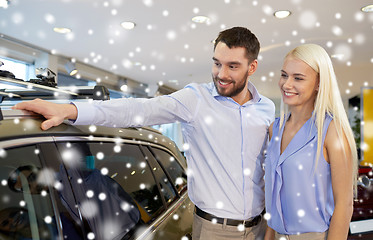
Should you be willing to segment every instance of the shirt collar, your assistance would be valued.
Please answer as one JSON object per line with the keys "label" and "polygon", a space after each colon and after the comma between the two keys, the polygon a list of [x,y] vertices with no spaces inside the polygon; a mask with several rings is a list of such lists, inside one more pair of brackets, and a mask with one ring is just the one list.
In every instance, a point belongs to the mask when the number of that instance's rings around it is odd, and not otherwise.
{"label": "shirt collar", "polygon": [[[248,82],[247,87],[251,94],[253,98],[249,101],[246,103],[256,103],[260,101],[261,99],[259,93],[253,84],[249,81]],[[215,86],[213,82],[212,96],[216,97],[221,96],[217,91]]]}

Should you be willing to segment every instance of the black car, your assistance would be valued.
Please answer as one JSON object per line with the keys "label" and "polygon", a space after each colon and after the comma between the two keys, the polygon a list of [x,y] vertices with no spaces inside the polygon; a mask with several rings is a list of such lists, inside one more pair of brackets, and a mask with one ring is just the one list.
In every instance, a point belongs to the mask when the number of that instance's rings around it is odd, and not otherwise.
{"label": "black car", "polygon": [[350,223],[350,233],[348,239],[351,240],[369,240],[373,239],[373,177],[373,173],[372,166],[366,165],[362,166],[359,166],[359,178],[358,195],[354,203],[354,209],[352,219]]}

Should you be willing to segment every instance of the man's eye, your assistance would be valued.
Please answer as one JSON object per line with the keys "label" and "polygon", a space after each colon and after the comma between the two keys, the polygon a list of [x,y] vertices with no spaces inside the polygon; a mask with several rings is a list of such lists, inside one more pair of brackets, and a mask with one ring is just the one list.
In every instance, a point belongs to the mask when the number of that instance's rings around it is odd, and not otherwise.
{"label": "man's eye", "polygon": [[286,78],[288,76],[285,74],[281,74],[281,77]]}

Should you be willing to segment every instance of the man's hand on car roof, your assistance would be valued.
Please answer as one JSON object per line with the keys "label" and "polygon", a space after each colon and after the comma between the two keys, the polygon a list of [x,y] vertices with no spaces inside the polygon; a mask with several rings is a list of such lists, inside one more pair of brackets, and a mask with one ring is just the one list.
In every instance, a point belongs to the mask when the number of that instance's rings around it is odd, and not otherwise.
{"label": "man's hand on car roof", "polygon": [[40,99],[35,99],[31,101],[27,101],[19,103],[12,107],[12,109],[25,110],[31,111],[42,115],[47,119],[41,123],[41,129],[46,130],[54,126],[60,125],[65,119],[76,120],[77,116],[77,108],[72,104],[59,104],[50,102]]}

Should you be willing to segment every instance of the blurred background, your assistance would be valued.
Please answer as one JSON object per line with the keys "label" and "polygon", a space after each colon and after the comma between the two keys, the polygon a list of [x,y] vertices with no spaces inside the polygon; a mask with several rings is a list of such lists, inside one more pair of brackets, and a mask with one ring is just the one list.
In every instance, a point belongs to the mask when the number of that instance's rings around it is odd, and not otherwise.
{"label": "blurred background", "polygon": [[[220,31],[236,26],[244,26],[253,31],[261,42],[258,71],[250,78],[260,93],[272,99],[278,108],[280,101],[280,93],[277,86],[283,58],[287,52],[296,46],[305,43],[315,43],[324,47],[332,58],[346,110],[349,114],[350,121],[355,129],[357,139],[362,137],[361,121],[366,129],[365,138],[373,131],[370,122],[363,119],[362,89],[370,89],[373,85],[373,3],[365,0],[349,0],[345,1],[331,0],[282,0],[276,1],[258,0],[108,0],[0,0],[0,58],[5,64],[0,69],[9,71],[15,74],[16,78],[27,80],[35,77],[34,68],[48,68],[55,72],[58,86],[93,86],[98,84],[107,86],[111,91],[111,98],[126,97],[150,97],[171,93],[192,82],[202,83],[211,81],[213,42]],[[169,126],[157,126],[161,130],[168,133],[181,146],[182,142],[177,123]]]}

